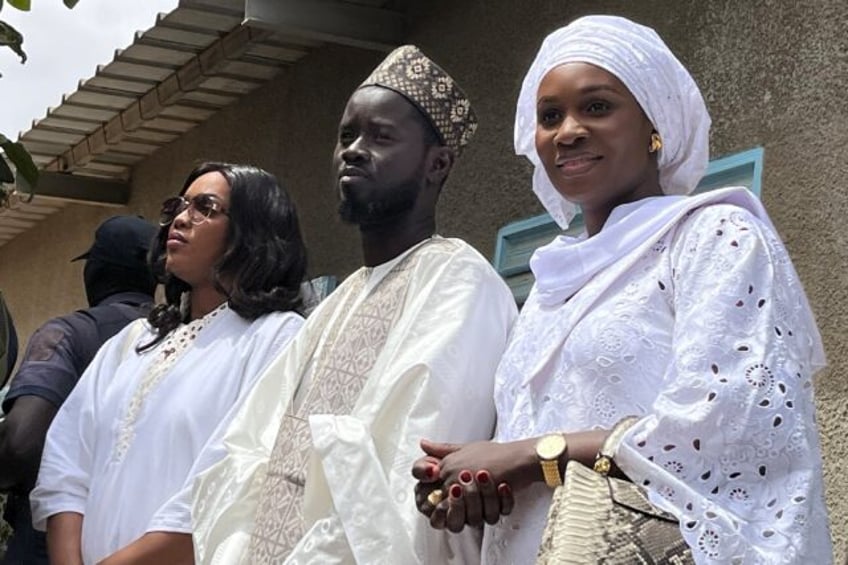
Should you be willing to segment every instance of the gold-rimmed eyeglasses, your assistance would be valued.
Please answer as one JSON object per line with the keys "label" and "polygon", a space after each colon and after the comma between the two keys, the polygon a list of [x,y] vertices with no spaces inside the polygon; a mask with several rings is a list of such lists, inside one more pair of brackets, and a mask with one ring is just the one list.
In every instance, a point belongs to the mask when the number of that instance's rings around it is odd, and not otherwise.
{"label": "gold-rimmed eyeglasses", "polygon": [[198,194],[189,200],[181,196],[172,197],[165,200],[162,204],[159,221],[160,226],[164,227],[172,223],[177,216],[188,208],[188,215],[191,222],[194,225],[202,224],[215,215],[220,214],[228,215],[222,202],[216,197],[210,194]]}

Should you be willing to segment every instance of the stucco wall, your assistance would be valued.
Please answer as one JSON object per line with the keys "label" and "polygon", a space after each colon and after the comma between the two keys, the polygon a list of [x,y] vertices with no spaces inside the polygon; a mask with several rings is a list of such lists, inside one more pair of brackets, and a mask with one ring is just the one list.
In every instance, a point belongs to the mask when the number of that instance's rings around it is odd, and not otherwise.
{"label": "stucco wall", "polygon": [[[816,0],[799,4],[774,0],[658,0],[653,2],[553,0],[409,0],[410,39],[448,69],[467,90],[481,120],[480,131],[455,168],[440,205],[440,232],[463,237],[491,257],[498,226],[541,211],[529,188],[529,167],[512,153],[513,106],[523,74],[545,33],[586,12],[628,15],[657,29],[700,83],[713,117],[712,154],[717,156],[757,146],[766,148],[762,197],[788,247],[817,314],[832,368],[820,375],[817,388],[829,502],[837,555],[843,559],[848,538],[848,495],[839,468],[848,455],[848,380],[841,375],[848,358],[848,236],[841,220],[848,215],[848,193],[843,184],[848,175],[848,115],[843,100],[848,77],[848,4],[843,0]],[[381,58],[379,54],[335,46],[315,51],[281,77],[217,115],[135,168],[130,209],[154,218],[158,202],[176,191],[194,162],[207,158],[251,162],[277,173],[296,196],[310,252],[310,273],[345,275],[361,263],[357,234],[336,220],[335,196],[330,188],[330,160],[337,122],[349,93]],[[79,267],[66,261],[86,247],[97,222],[115,211],[72,205],[37,228],[0,249],[0,278],[24,337],[46,317],[83,304]]]}

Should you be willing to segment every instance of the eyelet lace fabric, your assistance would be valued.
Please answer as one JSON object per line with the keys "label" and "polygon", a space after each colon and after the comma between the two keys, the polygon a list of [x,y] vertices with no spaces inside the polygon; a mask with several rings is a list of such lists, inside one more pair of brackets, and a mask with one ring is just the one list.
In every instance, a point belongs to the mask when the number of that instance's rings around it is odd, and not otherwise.
{"label": "eyelet lace fabric", "polygon": [[143,377],[130,400],[119,428],[118,437],[113,453],[113,461],[121,461],[124,457],[132,442],[135,432],[135,424],[149,394],[161,381],[183,355],[192,345],[200,331],[229,306],[225,302],[218,307],[204,316],[178,327],[169,334],[152,352],[155,358],[149,365],[147,374]]}
{"label": "eyelet lace fabric", "polygon": [[[820,450],[816,428],[812,376],[822,362],[818,333],[798,279],[781,242],[746,210],[717,204],[691,214],[624,270],[612,267],[598,275],[564,305],[543,308],[531,293],[513,334],[496,379],[497,441],[509,441],[554,432],[608,428],[627,415],[643,416],[621,444],[616,461],[633,481],[646,487],[653,501],[675,514],[698,563],[827,563],[833,560],[822,486]],[[552,494],[541,484],[517,493],[515,511],[485,533],[484,563],[533,563]]]}

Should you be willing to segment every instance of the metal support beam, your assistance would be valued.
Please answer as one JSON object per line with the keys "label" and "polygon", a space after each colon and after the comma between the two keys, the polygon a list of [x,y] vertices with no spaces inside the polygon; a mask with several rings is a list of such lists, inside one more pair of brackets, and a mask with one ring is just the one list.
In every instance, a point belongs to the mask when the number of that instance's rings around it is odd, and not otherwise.
{"label": "metal support beam", "polygon": [[389,50],[401,44],[404,36],[404,19],[402,14],[393,11],[335,0],[245,0],[245,25],[252,27],[274,31],[327,42],[383,51]]}
{"label": "metal support beam", "polygon": [[122,206],[128,204],[130,193],[130,186],[128,182],[46,171],[42,170],[39,174],[37,185],[34,192],[38,198],[45,197],[75,203],[105,206]]}

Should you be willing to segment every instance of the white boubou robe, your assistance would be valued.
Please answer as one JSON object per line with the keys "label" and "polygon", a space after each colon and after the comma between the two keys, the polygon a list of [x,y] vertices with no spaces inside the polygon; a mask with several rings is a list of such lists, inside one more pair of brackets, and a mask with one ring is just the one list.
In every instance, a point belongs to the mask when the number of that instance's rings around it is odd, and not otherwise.
{"label": "white boubou robe", "polygon": [[274,312],[251,322],[224,306],[197,321],[179,327],[153,349],[138,354],[134,347],[151,342],[154,336],[143,319],[130,324],[102,347],[60,410],[49,429],[36,488],[31,493],[34,526],[43,531],[48,517],[61,512],[83,513],[82,552],[85,565],[92,565],[151,531],[191,533],[191,489],[195,476],[205,468],[197,459],[217,428],[226,427],[262,370],[290,341],[302,325],[304,319],[293,313]]}
{"label": "white boubou robe", "polygon": [[[509,441],[551,433],[610,428],[626,415],[642,416],[620,444],[615,460],[628,477],[648,490],[652,500],[676,515],[697,563],[829,563],[832,558],[822,481],[820,447],[815,423],[812,375],[825,364],[820,337],[802,287],[789,258],[759,202],[743,189],[725,189],[699,196],[651,198],[615,208],[599,235],[580,241],[561,237],[538,251],[532,263],[538,282],[522,311],[497,374],[498,441]],[[515,511],[485,532],[483,564],[532,564],[538,550],[553,491],[544,485],[536,485],[516,495]]]}
{"label": "white boubou robe", "polygon": [[[287,563],[469,563],[479,560],[479,535],[469,531],[459,536],[433,529],[415,507],[411,464],[422,455],[419,439],[464,442],[490,438],[494,427],[493,376],[516,314],[515,302],[503,281],[477,252],[459,240],[434,237],[386,264],[356,271],[313,313],[293,345],[270,366],[219,444],[228,456],[201,476],[196,486],[194,508],[196,554],[198,563],[251,563],[251,541],[266,481],[284,471],[268,465],[276,442],[290,439],[278,433],[312,396],[309,391],[320,386],[326,357],[341,358],[335,349],[348,341],[340,334],[350,327],[362,327],[361,314],[370,314],[363,304],[391,303],[397,295],[386,288],[400,265],[408,271],[398,312],[379,352],[351,351],[349,374],[359,374],[359,363],[373,364],[350,399],[343,387],[328,387],[327,394],[338,391],[338,397],[322,400],[343,407],[339,412],[309,413],[303,420],[304,437],[293,433],[306,452],[305,486],[297,502],[279,510],[283,516],[298,518],[303,534],[288,554]],[[273,536],[274,524],[265,524],[262,536]],[[276,534],[287,534],[281,521]],[[262,559],[280,563],[266,554]]]}

